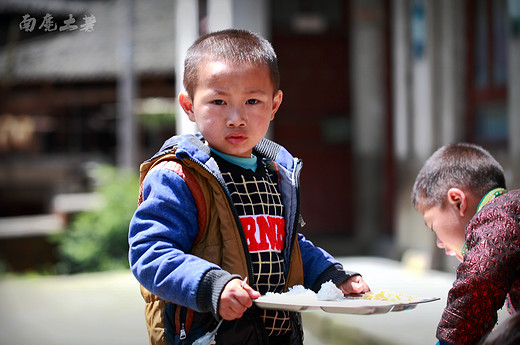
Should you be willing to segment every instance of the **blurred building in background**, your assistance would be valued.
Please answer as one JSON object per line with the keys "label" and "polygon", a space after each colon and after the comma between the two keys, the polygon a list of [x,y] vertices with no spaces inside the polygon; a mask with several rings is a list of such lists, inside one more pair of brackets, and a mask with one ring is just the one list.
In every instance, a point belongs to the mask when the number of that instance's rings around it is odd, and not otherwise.
{"label": "blurred building in background", "polygon": [[[85,163],[94,162],[117,163],[117,148],[118,104],[124,56],[129,50],[120,43],[125,31],[125,2],[109,1],[102,2],[42,1],[2,1],[0,7],[2,28],[0,64],[0,117],[2,139],[0,143],[2,192],[10,196],[1,200],[0,216],[8,216],[48,211],[47,201],[56,193],[83,191],[85,187]],[[136,87],[136,115],[143,124],[133,139],[138,143],[155,139],[146,137],[146,119],[142,115],[154,106],[147,98],[174,98],[175,89],[173,23],[171,16],[174,7],[172,1],[155,1],[152,7],[139,2],[135,4],[134,37],[132,46],[134,59],[133,71]],[[75,19],[76,31],[60,31],[70,14]],[[31,32],[21,28],[25,14],[34,19],[35,27]],[[89,16],[94,16],[93,31],[82,31],[81,26]],[[45,15],[50,15],[55,26],[53,31],[48,31],[43,27]],[[169,129],[174,130],[173,123]]]}
{"label": "blurred building in background", "polygon": [[[182,63],[185,51],[200,34],[230,27],[254,30],[271,40],[278,55],[284,100],[268,135],[305,161],[302,179],[302,214],[306,223],[303,233],[336,254],[374,254],[399,258],[408,249],[424,252],[427,263],[441,268],[443,264],[434,254],[434,239],[410,204],[409,196],[415,175],[428,156],[440,145],[458,141],[473,141],[489,149],[506,169],[510,188],[520,186],[520,1],[511,0],[246,0],[58,1],[0,0],[0,194],[0,218],[53,213],[52,202],[56,195],[89,192],[89,165],[104,162],[138,169],[138,163],[159,148],[161,142],[172,134],[196,131],[176,105],[176,96],[182,86]],[[93,31],[83,30],[94,16]],[[34,30],[27,30],[35,18]]]}

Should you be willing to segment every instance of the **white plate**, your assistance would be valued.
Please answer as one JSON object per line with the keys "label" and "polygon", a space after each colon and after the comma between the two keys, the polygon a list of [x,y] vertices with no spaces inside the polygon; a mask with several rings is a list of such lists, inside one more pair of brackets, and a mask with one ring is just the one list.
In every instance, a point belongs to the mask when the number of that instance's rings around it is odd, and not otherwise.
{"label": "white plate", "polygon": [[359,298],[346,298],[333,301],[327,301],[309,300],[305,301],[296,299],[292,296],[283,299],[279,296],[268,296],[264,295],[254,301],[257,306],[264,309],[269,309],[293,311],[297,312],[321,309],[327,312],[333,313],[354,314],[366,315],[371,314],[380,314],[414,309],[419,304],[439,300],[439,298],[421,298],[415,299],[410,302],[402,303],[391,301],[368,300]]}

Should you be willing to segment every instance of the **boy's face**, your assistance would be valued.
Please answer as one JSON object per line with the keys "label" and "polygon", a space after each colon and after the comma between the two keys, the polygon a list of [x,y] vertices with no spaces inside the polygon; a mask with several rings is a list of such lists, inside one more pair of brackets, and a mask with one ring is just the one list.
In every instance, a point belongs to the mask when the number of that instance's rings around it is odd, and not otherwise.
{"label": "boy's face", "polygon": [[437,246],[445,251],[446,255],[456,256],[461,262],[463,258],[461,253],[465,240],[465,230],[468,223],[475,213],[476,207],[470,195],[456,188],[452,188],[447,192],[446,200],[442,206],[435,206],[427,208],[422,207],[418,207],[418,211],[422,214],[427,227],[434,231],[437,237]]}
{"label": "boy's face", "polygon": [[445,206],[443,207],[434,206],[422,212],[423,217],[427,226],[433,231],[434,231],[437,237],[437,246],[440,248],[445,250],[446,255],[453,256],[457,256],[458,259],[462,261],[462,256],[461,252],[465,241],[464,232],[465,227],[462,227],[456,215],[451,208]]}
{"label": "boy's face", "polygon": [[215,61],[200,65],[199,72],[199,80],[192,99],[184,93],[179,96],[179,102],[191,120],[197,123],[199,129],[209,146],[221,152],[240,157],[251,157],[252,149],[265,135],[282,101],[282,93],[279,89],[275,94],[267,66],[246,64],[237,65],[219,61]]}

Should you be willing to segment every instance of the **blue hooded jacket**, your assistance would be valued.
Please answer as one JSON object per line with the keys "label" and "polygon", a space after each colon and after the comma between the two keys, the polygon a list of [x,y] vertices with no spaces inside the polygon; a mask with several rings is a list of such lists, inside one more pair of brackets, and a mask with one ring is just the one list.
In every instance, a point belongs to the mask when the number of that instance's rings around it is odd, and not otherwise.
{"label": "blue hooded jacket", "polygon": [[[131,221],[129,232],[129,259],[132,272],[144,288],[164,300],[187,307],[199,312],[212,312],[216,314],[215,303],[200,297],[205,288],[201,285],[215,285],[209,295],[218,296],[225,284],[237,276],[223,270],[216,264],[190,254],[199,231],[197,220],[197,207],[189,188],[184,179],[175,172],[167,169],[151,169],[142,182],[142,200]],[[294,236],[297,236],[301,252],[304,274],[304,287],[318,291],[324,281],[332,280],[335,284],[339,284],[357,273],[344,271],[339,262],[321,248],[316,247],[296,230],[300,221],[299,179],[302,162],[281,146],[264,138],[254,149],[254,153],[262,160],[276,162],[280,175],[280,188],[283,199],[286,229],[286,244],[284,249],[285,271],[287,275]],[[230,202],[229,194],[217,165],[203,139],[200,135],[184,135],[170,138],[151,160],[173,151],[182,164],[185,159],[194,162],[220,182],[222,189]],[[248,259],[247,245],[244,244],[245,252]],[[235,215],[235,220],[241,230],[240,223]]]}

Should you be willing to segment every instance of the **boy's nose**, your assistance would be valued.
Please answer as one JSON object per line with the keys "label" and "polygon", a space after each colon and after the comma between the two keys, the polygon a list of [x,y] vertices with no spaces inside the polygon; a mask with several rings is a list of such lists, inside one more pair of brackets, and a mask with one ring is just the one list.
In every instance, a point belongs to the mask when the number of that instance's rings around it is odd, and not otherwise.
{"label": "boy's nose", "polygon": [[437,237],[437,239],[436,243],[438,248],[443,249],[445,248],[445,244],[439,239]]}
{"label": "boy's nose", "polygon": [[227,122],[227,126],[230,127],[241,127],[245,126],[246,122],[246,117],[244,111],[240,109],[232,109],[228,114]]}

